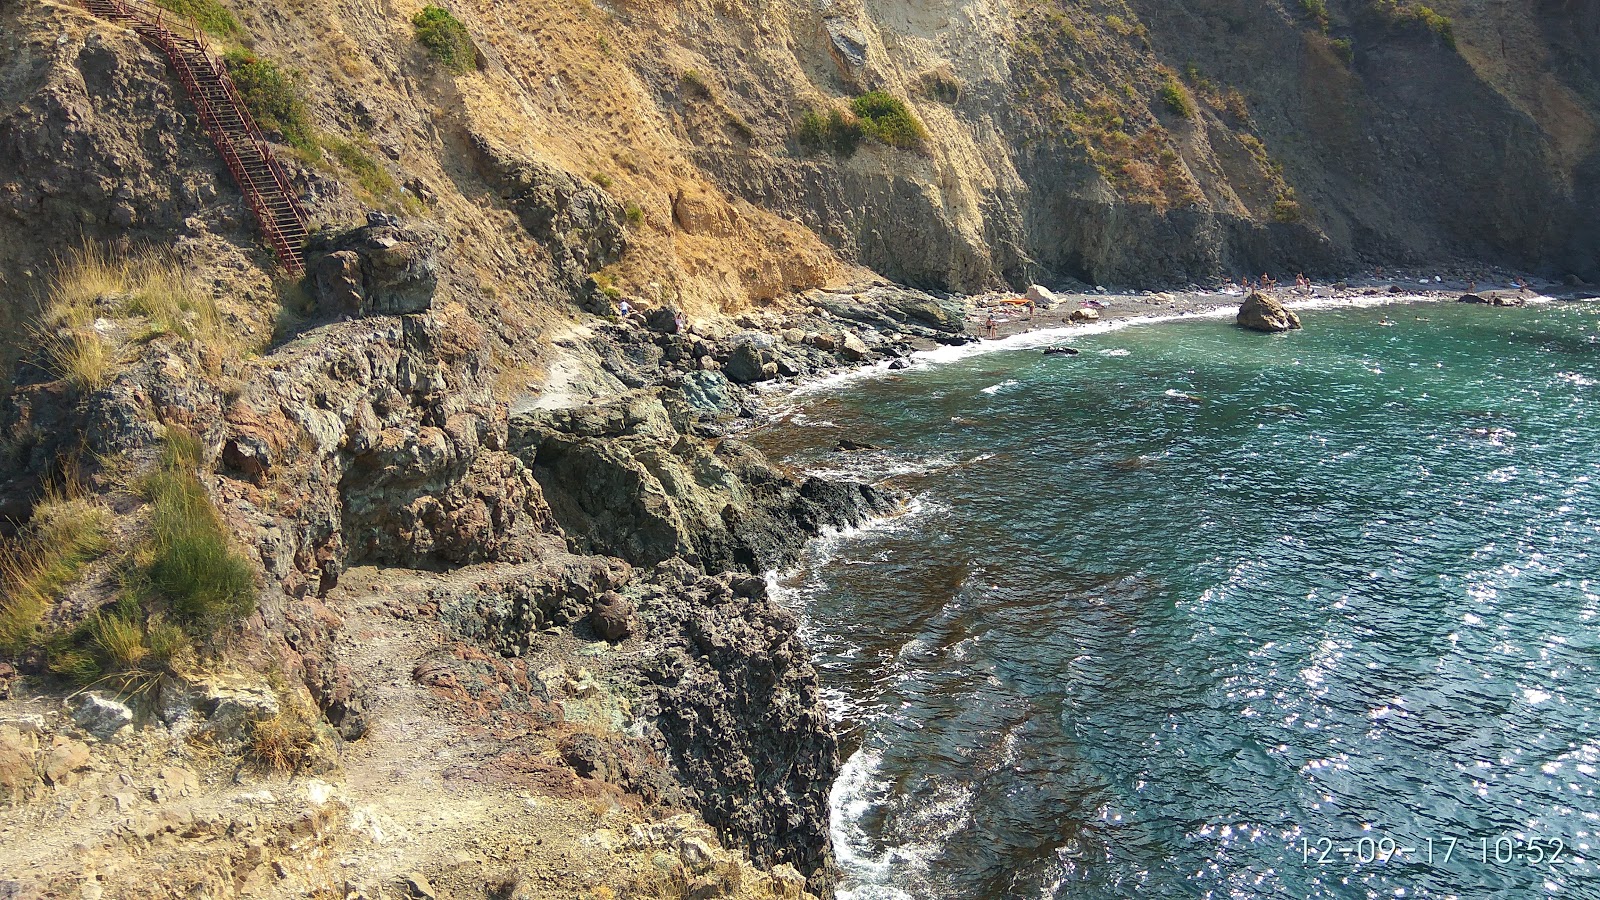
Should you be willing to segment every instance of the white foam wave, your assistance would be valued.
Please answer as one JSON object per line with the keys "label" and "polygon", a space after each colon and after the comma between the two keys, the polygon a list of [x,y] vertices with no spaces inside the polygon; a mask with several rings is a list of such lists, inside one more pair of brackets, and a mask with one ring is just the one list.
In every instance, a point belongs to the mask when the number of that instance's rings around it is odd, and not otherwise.
{"label": "white foam wave", "polygon": [[[1095,323],[1065,325],[1021,333],[998,339],[977,341],[957,346],[944,346],[914,353],[908,358],[909,368],[889,370],[889,361],[839,372],[793,387],[787,396],[792,399],[827,392],[847,384],[902,372],[915,371],[990,353],[1041,348],[1057,344],[1067,338],[1113,333],[1127,328],[1190,320],[1225,319],[1235,315],[1238,308],[1232,304],[1173,313],[1152,314],[1110,319]],[[1441,302],[1450,301],[1446,296],[1403,293],[1370,295],[1284,299],[1285,306],[1295,310],[1314,310]],[[780,391],[787,387],[776,383],[761,390]]]}

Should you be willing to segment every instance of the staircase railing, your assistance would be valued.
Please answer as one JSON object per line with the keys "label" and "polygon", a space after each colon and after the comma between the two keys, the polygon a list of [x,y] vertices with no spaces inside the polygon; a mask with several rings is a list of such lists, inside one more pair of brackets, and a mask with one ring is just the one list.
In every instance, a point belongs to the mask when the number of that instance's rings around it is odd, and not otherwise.
{"label": "staircase railing", "polygon": [[[199,115],[201,122],[254,214],[267,241],[283,267],[295,276],[304,273],[302,257],[306,238],[308,218],[270,146],[248,110],[223,61],[210,53],[198,21],[144,0],[82,0],[86,9],[101,17],[129,24],[144,40],[164,52]],[[230,131],[219,112],[219,101],[240,125]],[[252,155],[259,163],[260,172],[252,172],[244,160]],[[222,99],[215,103],[205,86],[215,86]]]}

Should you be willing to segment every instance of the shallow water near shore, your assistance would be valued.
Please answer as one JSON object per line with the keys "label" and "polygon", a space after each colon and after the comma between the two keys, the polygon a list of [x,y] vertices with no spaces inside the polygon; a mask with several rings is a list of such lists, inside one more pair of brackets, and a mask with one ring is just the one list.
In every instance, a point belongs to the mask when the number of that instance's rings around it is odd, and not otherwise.
{"label": "shallow water near shore", "polygon": [[[800,567],[777,578],[782,596],[800,610],[849,758],[834,791],[834,831],[848,898],[1177,897],[1600,897],[1600,722],[1600,306],[1568,302],[1505,310],[1446,303],[1304,311],[1305,331],[1276,337],[1245,333],[1216,318],[1133,326],[1061,341],[1082,350],[1075,358],[1022,350],[968,357],[804,396],[796,416],[753,437],[768,452],[813,470],[891,482],[916,498],[908,514],[814,543]],[[831,453],[841,436],[882,446],[881,452]]]}

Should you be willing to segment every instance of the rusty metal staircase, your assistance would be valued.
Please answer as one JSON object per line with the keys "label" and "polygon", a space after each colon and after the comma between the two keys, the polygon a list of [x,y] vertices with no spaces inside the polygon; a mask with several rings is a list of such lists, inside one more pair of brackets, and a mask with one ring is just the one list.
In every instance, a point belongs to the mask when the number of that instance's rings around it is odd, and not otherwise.
{"label": "rusty metal staircase", "polygon": [[196,21],[142,0],[81,0],[86,9],[97,16],[127,25],[148,43],[164,52],[196,109],[207,132],[259,222],[263,235],[288,273],[298,276],[304,272],[303,255],[307,234],[307,216],[296,199],[288,179],[244,103],[221,60],[210,53]]}

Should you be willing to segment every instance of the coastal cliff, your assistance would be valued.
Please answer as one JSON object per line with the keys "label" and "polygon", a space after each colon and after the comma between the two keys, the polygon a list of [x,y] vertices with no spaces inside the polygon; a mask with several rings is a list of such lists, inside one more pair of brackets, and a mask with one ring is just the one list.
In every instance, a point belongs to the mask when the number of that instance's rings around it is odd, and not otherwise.
{"label": "coastal cliff", "polygon": [[807,538],[896,509],[885,491],[782,470],[737,437],[761,415],[763,386],[965,341],[966,292],[1031,282],[1161,284],[1262,269],[1323,272],[1428,259],[1595,276],[1596,16],[1579,4],[1448,5],[1430,19],[1408,4],[1151,4],[553,4],[451,7],[471,52],[448,67],[417,38],[419,4],[371,9],[328,0],[186,4],[229,57],[315,222],[304,278],[285,277],[254,233],[254,220],[161,55],[128,30],[70,5],[41,0],[0,9],[0,275],[8,379],[0,408],[0,510],[6,538],[0,649],[0,824],[9,857],[0,893],[123,896],[798,897],[832,892],[826,797],[838,767],[836,744],[793,613],[768,597],[760,573],[791,563]]}

